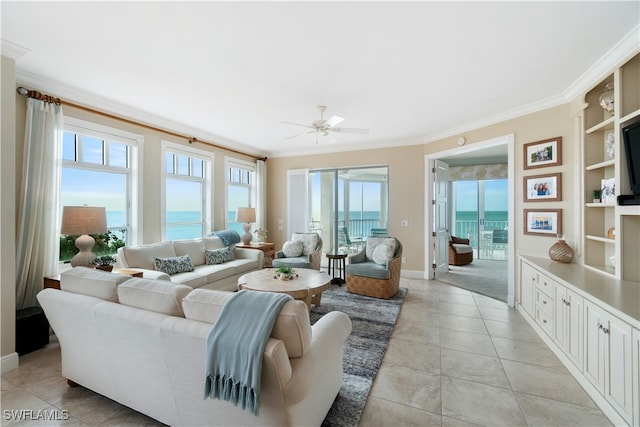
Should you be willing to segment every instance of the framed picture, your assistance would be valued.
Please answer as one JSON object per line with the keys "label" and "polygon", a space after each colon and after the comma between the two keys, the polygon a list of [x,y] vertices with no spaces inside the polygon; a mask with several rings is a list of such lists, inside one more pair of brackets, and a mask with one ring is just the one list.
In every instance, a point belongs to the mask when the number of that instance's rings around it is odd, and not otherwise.
{"label": "framed picture", "polygon": [[546,236],[555,236],[562,233],[562,209],[524,209],[524,234]]}
{"label": "framed picture", "polygon": [[562,201],[561,190],[561,173],[556,173],[554,174],[547,174],[523,177],[524,191],[524,202],[555,201]]}
{"label": "framed picture", "polygon": [[602,203],[609,204],[615,204],[616,202],[615,182],[615,178],[607,178],[601,180],[601,197]]}
{"label": "framed picture", "polygon": [[561,154],[562,136],[530,143],[524,145],[524,169],[530,169],[551,166],[562,165],[562,159]]}

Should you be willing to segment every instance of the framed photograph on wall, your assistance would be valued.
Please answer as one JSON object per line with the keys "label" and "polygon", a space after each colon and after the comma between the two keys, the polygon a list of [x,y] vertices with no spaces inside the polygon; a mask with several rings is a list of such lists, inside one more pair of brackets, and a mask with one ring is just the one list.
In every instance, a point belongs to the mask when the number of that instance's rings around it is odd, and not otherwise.
{"label": "framed photograph on wall", "polygon": [[562,164],[562,158],[561,154],[562,144],[562,137],[556,137],[554,138],[528,143],[524,145],[524,170],[537,168],[560,165]]}
{"label": "framed photograph on wall", "polygon": [[562,209],[524,209],[524,234],[544,236],[555,236],[562,233]]}
{"label": "framed photograph on wall", "polygon": [[561,190],[561,173],[556,173],[554,174],[547,174],[523,177],[524,193],[524,202],[555,201],[562,201]]}

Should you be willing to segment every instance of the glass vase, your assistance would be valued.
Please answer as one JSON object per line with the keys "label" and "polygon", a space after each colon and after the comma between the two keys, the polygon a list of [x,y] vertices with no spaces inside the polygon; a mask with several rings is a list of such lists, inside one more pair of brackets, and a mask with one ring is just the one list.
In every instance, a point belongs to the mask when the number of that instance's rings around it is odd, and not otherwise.
{"label": "glass vase", "polygon": [[607,83],[605,86],[605,91],[599,98],[599,102],[603,109],[608,112],[613,116],[614,114],[614,87],[613,83]]}

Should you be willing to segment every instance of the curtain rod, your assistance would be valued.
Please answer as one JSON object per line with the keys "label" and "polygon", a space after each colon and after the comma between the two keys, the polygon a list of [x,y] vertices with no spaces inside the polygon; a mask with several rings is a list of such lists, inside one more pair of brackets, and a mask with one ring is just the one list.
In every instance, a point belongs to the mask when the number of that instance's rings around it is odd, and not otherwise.
{"label": "curtain rod", "polygon": [[104,117],[117,120],[123,122],[136,126],[145,128],[154,131],[159,132],[183,139],[186,139],[191,145],[195,142],[223,150],[250,157],[256,160],[262,160],[266,161],[267,157],[258,157],[254,155],[230,148],[204,141],[168,130],[156,127],[142,123],[119,116],[93,109],[48,95],[35,90],[29,90],[21,86],[17,88],[17,93],[23,96],[40,100],[57,105],[64,105]]}

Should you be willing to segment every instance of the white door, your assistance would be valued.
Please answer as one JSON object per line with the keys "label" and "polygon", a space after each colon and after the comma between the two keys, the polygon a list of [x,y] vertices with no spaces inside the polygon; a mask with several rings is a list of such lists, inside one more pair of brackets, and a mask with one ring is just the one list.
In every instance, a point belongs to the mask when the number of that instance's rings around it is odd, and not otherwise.
{"label": "white door", "polygon": [[449,173],[448,164],[435,159],[433,168],[434,178],[434,222],[433,231],[435,239],[433,270],[433,277],[436,278],[448,272],[449,271],[448,254],[448,247],[449,235],[447,210]]}

